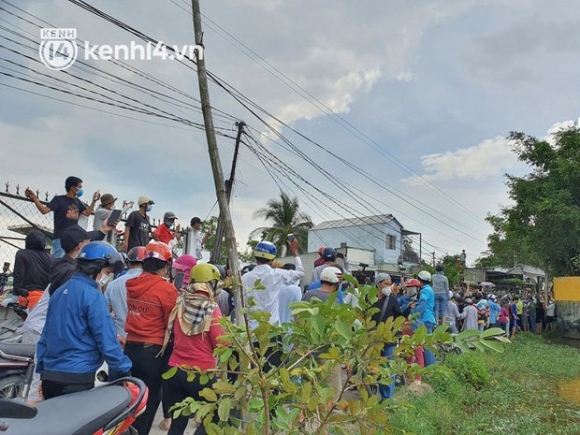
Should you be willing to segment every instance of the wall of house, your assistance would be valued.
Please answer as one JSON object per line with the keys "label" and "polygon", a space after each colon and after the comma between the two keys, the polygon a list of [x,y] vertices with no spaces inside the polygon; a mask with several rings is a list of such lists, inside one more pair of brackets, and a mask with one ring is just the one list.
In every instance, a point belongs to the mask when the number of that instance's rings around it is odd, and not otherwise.
{"label": "wall of house", "polygon": [[[396,263],[402,252],[403,246],[401,228],[396,222],[392,221],[386,224],[357,226],[338,228],[331,228],[309,231],[308,248],[309,252],[315,251],[321,246],[330,246],[336,248],[340,247],[341,243],[347,243],[347,246],[367,250],[372,250],[375,252],[374,259],[375,264],[388,263]],[[386,249],[386,239],[387,233],[396,236],[396,249],[392,250]]]}

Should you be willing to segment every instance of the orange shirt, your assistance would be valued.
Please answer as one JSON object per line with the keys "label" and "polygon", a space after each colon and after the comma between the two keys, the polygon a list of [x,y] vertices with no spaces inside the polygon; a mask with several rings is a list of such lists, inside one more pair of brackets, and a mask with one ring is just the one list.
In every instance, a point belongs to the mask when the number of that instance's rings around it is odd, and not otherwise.
{"label": "orange shirt", "polygon": [[137,277],[126,282],[128,312],[125,326],[128,342],[141,342],[162,345],[163,343],[170,313],[175,305],[178,294],[174,286],[160,276],[144,272]]}
{"label": "orange shirt", "polygon": [[160,239],[158,240],[166,244],[169,244],[170,242],[174,237],[173,233],[164,223],[160,223],[157,227],[153,233],[155,235]]}

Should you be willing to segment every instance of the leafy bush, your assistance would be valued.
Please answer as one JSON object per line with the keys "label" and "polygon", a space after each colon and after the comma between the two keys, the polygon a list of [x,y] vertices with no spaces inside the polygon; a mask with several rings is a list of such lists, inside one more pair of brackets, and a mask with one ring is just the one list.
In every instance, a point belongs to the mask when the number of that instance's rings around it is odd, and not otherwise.
{"label": "leafy bush", "polygon": [[456,378],[462,383],[466,383],[477,389],[480,389],[489,385],[492,378],[487,369],[483,361],[481,353],[475,352],[469,352],[459,355],[451,355],[446,359],[445,363],[448,368],[455,373]]}

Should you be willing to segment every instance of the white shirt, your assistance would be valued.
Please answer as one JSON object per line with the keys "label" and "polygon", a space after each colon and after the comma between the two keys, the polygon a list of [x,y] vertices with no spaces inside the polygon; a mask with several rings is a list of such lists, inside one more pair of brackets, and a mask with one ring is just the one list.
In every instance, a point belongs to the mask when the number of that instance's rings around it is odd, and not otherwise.
{"label": "white shirt", "polygon": [[[250,306],[247,302],[250,297],[253,298],[255,304],[249,311],[261,311],[270,313],[269,323],[276,325],[280,323],[280,294],[284,286],[291,285],[296,279],[300,280],[304,275],[304,269],[300,257],[294,257],[296,270],[274,269],[268,264],[257,265],[252,271],[242,276],[242,283],[246,291],[246,306]],[[253,329],[258,326],[258,322],[250,318],[249,323],[250,328]],[[264,289],[256,289],[256,283],[259,279],[259,287],[264,287]]]}
{"label": "white shirt", "polygon": [[191,227],[187,230],[189,231],[188,236],[188,248],[187,252],[192,255],[198,260],[202,259],[202,246],[203,236],[200,230],[195,230]]}
{"label": "white shirt", "polygon": [[282,287],[280,291],[279,302],[279,310],[280,312],[279,317],[280,323],[288,323],[293,321],[293,317],[291,313],[291,309],[289,307],[290,303],[301,301],[302,297],[302,293],[301,288],[297,285],[287,285]]}
{"label": "white shirt", "polygon": [[37,303],[29,313],[22,327],[22,331],[33,331],[41,334],[43,330],[45,324],[48,307],[50,300],[50,295],[49,291],[50,287],[50,283],[47,288],[44,290],[43,294]]}

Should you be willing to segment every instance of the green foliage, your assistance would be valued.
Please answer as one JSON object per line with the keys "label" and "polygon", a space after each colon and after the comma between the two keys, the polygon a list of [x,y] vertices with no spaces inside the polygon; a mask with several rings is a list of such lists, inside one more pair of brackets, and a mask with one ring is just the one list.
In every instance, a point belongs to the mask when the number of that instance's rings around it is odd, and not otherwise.
{"label": "green foliage", "polygon": [[[298,434],[309,428],[308,433],[352,433],[352,424],[356,424],[360,433],[386,433],[388,427],[386,407],[396,408],[396,404],[380,402],[379,396],[368,392],[380,382],[389,382],[393,375],[414,375],[424,371],[417,366],[407,364],[405,358],[413,354],[418,345],[434,350],[438,344],[452,345],[453,341],[445,325],[437,328],[429,335],[423,325],[411,336],[403,336],[392,361],[380,356],[385,344],[397,342],[405,321],[403,317],[376,324],[371,318],[378,310],[371,307],[378,297],[376,287],[358,285],[352,291],[359,299],[359,307],[336,303],[336,292],[323,302],[315,299],[307,302],[295,302],[291,306],[295,322],[279,326],[269,324],[269,313],[256,311],[251,299],[243,312],[246,320],[254,320],[259,325],[250,331],[247,321],[241,326],[222,319],[231,347],[221,347],[216,350],[219,367],[212,376],[228,371],[238,375],[234,383],[222,376],[202,393],[207,402],[195,402],[189,399],[177,405],[173,411],[194,414],[209,424],[211,414],[218,413],[220,433],[269,434],[273,433]],[[335,393],[326,380],[332,370],[337,367],[350,367],[337,401],[332,400]],[[485,346],[481,341],[494,340],[494,344],[503,345],[495,340],[493,333],[488,337],[480,337],[477,333],[466,338],[470,343],[494,350],[494,346]],[[267,354],[280,351],[283,355],[281,367],[266,366]],[[241,413],[244,426],[239,428],[239,420],[231,418],[232,410]],[[210,378],[208,374],[192,371],[191,376],[201,376],[206,383]],[[257,281],[254,286],[257,290],[264,287]],[[348,281],[357,282],[351,277],[347,277]],[[209,425],[208,431],[217,429]],[[461,336],[458,345],[463,345]]]}
{"label": "green foliage", "polygon": [[484,364],[480,354],[475,352],[468,352],[460,355],[451,355],[445,360],[445,364],[454,374],[456,379],[463,383],[466,383],[477,389],[482,388],[490,384],[491,376]]}
{"label": "green foliage", "polygon": [[[509,433],[515,435],[540,435],[545,434],[564,435],[580,433],[580,408],[578,404],[558,396],[558,388],[580,378],[580,361],[578,349],[547,343],[540,335],[520,333],[504,353],[492,353],[471,352],[446,358],[441,368],[424,376],[423,380],[433,386],[434,393],[421,395],[405,395],[399,408],[394,409],[389,420],[391,433],[398,435],[407,434],[435,435],[444,434],[457,435],[471,433],[490,435]],[[489,374],[490,379],[483,384],[459,379],[457,373],[464,373],[471,368],[477,372]]]}
{"label": "green foliage", "polygon": [[280,192],[279,198],[268,200],[265,208],[260,209],[255,212],[254,217],[265,219],[272,224],[270,227],[262,227],[254,230],[250,235],[258,236],[262,239],[272,241],[278,249],[280,255],[282,248],[286,246],[287,236],[292,233],[299,241],[301,250],[306,253],[307,249],[308,231],[313,225],[311,219],[308,215],[300,210],[299,203],[297,198],[292,198],[284,192]]}
{"label": "green foliage", "polygon": [[580,159],[580,129],[570,128],[558,132],[552,135],[553,143],[535,138],[522,133],[512,132],[509,137],[513,144],[514,150],[520,160],[530,165],[532,172],[524,177],[506,175],[509,194],[514,203],[512,207],[504,207],[498,216],[490,216],[486,219],[493,226],[494,232],[488,238],[488,246],[495,263],[500,265],[529,264],[541,267],[549,267],[550,272],[556,276],[580,275],[580,264],[577,260],[580,255],[580,168],[577,163]]}

